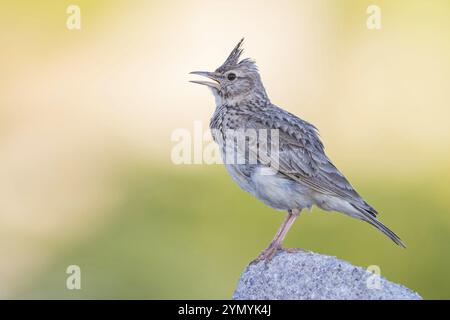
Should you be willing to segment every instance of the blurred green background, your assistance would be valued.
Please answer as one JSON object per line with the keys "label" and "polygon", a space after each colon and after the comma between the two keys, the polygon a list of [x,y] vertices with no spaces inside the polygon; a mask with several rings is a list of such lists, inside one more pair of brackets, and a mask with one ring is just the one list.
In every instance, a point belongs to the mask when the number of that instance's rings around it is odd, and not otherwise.
{"label": "blurred green background", "polygon": [[[188,82],[190,70],[216,69],[241,37],[246,36],[245,55],[255,58],[272,101],[318,126],[329,155],[368,202],[381,213],[380,219],[402,237],[409,248],[403,250],[365,223],[315,208],[302,214],[287,237],[286,245],[339,257],[359,266],[379,265],[384,277],[405,285],[429,299],[450,299],[449,255],[450,229],[450,85],[450,3],[446,1],[222,1],[19,1],[0,2],[0,210],[0,298],[46,298],[229,299],[243,269],[268,244],[285,215],[269,208],[239,189],[220,165],[174,165],[171,160],[171,134],[182,127],[191,131],[196,120],[206,128],[215,104],[209,92]],[[76,264],[81,268],[82,290],[66,290],[66,267]],[[81,6],[81,30],[66,29],[66,9],[71,3]],[[372,4],[379,5],[382,15],[381,30],[368,30],[366,8]]]}

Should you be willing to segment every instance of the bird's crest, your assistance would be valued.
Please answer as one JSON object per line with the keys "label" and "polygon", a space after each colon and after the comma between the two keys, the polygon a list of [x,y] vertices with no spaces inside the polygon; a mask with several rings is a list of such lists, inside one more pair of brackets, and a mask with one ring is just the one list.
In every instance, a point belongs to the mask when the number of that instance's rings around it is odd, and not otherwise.
{"label": "bird's crest", "polygon": [[227,59],[225,61],[220,67],[216,69],[216,72],[221,72],[225,70],[231,66],[234,66],[238,64],[239,59],[243,52],[242,44],[243,44],[244,39],[243,37],[231,52]]}

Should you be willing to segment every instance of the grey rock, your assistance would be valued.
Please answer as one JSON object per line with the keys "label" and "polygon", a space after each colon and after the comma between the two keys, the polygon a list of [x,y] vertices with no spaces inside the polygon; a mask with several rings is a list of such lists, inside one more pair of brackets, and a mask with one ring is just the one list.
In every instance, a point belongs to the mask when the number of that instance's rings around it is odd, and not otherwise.
{"label": "grey rock", "polygon": [[241,276],[236,289],[232,299],[241,300],[247,299],[252,300],[351,300],[422,300],[421,296],[404,286],[389,281],[361,267],[354,266],[347,262],[334,257],[310,252],[303,252],[289,253],[285,251],[278,251],[270,262],[263,262],[253,263],[248,266]]}

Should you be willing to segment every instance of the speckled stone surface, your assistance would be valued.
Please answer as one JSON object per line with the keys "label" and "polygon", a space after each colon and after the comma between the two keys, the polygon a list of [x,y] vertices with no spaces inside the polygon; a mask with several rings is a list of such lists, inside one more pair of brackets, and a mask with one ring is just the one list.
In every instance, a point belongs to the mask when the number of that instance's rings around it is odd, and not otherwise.
{"label": "speckled stone surface", "polygon": [[242,300],[240,299],[261,300],[265,299],[274,300],[280,299],[287,300],[335,299],[344,300],[417,300],[423,299],[419,295],[404,286],[390,282],[381,276],[377,276],[363,268],[354,266],[335,257],[308,252],[288,253],[280,250],[270,262],[262,262],[250,264],[242,274],[232,299]]}

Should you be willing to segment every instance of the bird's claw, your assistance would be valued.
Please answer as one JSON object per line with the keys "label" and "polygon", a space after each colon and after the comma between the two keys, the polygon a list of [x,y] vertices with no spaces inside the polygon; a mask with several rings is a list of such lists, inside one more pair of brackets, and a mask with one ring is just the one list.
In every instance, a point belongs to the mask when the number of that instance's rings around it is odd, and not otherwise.
{"label": "bird's claw", "polygon": [[278,251],[284,251],[288,253],[291,253],[306,252],[306,250],[299,248],[285,248],[280,245],[270,245],[270,246],[260,253],[258,257],[254,260],[253,260],[251,264],[256,263],[263,261],[270,262],[274,256],[275,256]]}
{"label": "bird's claw", "polygon": [[307,252],[307,251],[301,248],[287,248],[281,247],[280,249],[289,253]]}
{"label": "bird's claw", "polygon": [[257,263],[262,261],[266,261],[269,262],[274,257],[278,250],[282,250],[282,247],[278,245],[270,245],[269,247],[262,251],[259,255],[252,263]]}

